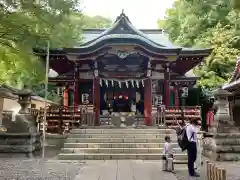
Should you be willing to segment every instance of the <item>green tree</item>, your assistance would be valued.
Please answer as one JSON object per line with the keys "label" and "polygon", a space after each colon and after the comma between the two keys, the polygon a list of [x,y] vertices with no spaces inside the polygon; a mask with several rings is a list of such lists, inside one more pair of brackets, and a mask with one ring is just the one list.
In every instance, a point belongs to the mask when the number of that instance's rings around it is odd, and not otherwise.
{"label": "green tree", "polygon": [[183,46],[190,47],[202,47],[200,48],[210,47],[214,48],[212,54],[205,60],[203,64],[195,69],[195,73],[201,77],[199,84],[202,87],[212,89],[226,82],[230,77],[236,62],[236,58],[240,53],[239,49],[240,47],[240,40],[239,36],[240,28],[240,21],[239,23],[240,14],[238,10],[233,8],[232,3],[228,0],[219,0],[221,1],[210,0],[206,1],[202,0],[177,0],[174,4],[173,8],[167,10],[165,20],[158,20],[159,27],[167,30],[172,41]]}
{"label": "green tree", "polygon": [[[80,38],[81,32],[77,31],[73,26],[79,28],[78,25],[69,20],[69,15],[72,13],[80,13],[77,8],[79,5],[79,0],[60,0],[56,1],[48,0],[50,1],[42,0],[33,1],[27,0],[28,1],[16,0],[6,0],[0,2],[0,57],[1,59],[0,68],[2,72],[0,78],[0,82],[16,87],[20,87],[24,84],[37,84],[44,76],[44,68],[32,53],[32,47],[45,47],[48,39],[53,47],[66,46],[72,46],[78,42]],[[60,38],[59,34],[65,35],[68,34],[68,38]]]}
{"label": "green tree", "polygon": [[97,27],[101,28],[108,27],[112,21],[108,19],[100,16],[91,17],[82,14],[79,10],[81,6],[80,0],[34,0],[36,1],[28,0],[23,1],[21,0],[2,0],[0,3],[0,83],[4,83],[16,88],[21,88],[25,84],[33,87],[38,92],[42,93],[42,87],[38,84],[44,80],[45,70],[44,65],[32,53],[32,48],[35,47],[45,48],[48,40],[50,42],[51,48],[68,47],[73,47],[80,44],[81,40],[82,28],[93,28]]}

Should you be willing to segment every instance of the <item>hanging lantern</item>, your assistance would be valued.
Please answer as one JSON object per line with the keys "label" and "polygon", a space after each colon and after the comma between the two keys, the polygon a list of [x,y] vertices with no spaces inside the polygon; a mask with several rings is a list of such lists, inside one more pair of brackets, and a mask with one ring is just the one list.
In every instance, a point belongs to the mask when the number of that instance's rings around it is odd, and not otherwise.
{"label": "hanging lantern", "polygon": [[94,70],[94,76],[97,77],[98,77],[98,70]]}
{"label": "hanging lantern", "polygon": [[151,70],[147,70],[147,77],[150,77],[151,75]]}

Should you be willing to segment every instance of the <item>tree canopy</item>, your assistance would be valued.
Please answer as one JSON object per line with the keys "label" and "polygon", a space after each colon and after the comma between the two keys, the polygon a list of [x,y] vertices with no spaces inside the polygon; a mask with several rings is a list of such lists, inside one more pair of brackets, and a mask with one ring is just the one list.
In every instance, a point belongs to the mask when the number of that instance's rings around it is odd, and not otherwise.
{"label": "tree canopy", "polygon": [[51,48],[64,47],[73,47],[81,42],[82,28],[93,28],[98,27],[100,28],[110,26],[111,20],[100,16],[92,17],[85,15],[80,11],[81,5],[81,0],[34,0],[36,1],[28,0],[23,1],[21,0],[2,0],[0,3],[0,82],[18,88],[22,87],[25,84],[33,86],[37,84],[44,79],[44,73],[45,69],[41,63],[32,53],[32,47],[39,47],[43,48],[47,46],[47,41],[51,43]]}
{"label": "tree canopy", "polygon": [[186,47],[214,48],[212,54],[205,60],[203,64],[194,69],[195,74],[200,76],[201,78],[198,85],[205,88],[211,89],[223,84],[228,80],[232,73],[236,62],[236,58],[240,53],[240,21],[239,0],[207,0],[176,0],[172,8],[167,10],[166,15],[164,20],[159,20],[158,23],[159,27],[165,29],[169,34],[172,41]]}

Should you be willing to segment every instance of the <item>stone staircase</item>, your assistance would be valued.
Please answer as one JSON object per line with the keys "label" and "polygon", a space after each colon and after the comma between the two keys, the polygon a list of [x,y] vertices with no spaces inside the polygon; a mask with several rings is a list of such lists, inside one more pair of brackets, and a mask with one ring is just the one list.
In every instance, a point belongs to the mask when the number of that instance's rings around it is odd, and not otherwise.
{"label": "stone staircase", "polygon": [[160,160],[162,156],[163,149],[164,143],[164,138],[167,134],[172,138],[172,142],[175,146],[174,163],[179,164],[186,163],[187,159],[185,152],[183,153],[177,144],[176,137],[174,130],[168,129],[139,129],[129,128],[115,129],[117,128],[109,129],[94,129],[73,129],[70,133],[65,141],[64,146],[58,156],[58,159],[63,160],[123,160],[127,159],[136,160],[138,159],[143,160]]}

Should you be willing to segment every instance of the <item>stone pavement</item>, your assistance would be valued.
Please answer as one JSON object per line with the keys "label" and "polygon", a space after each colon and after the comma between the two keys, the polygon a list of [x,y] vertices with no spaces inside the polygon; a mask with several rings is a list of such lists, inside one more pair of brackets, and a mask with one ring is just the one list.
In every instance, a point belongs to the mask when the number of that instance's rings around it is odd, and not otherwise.
{"label": "stone pavement", "polygon": [[[219,166],[221,168],[225,168],[227,172],[227,180],[239,180],[240,178],[240,172],[239,174],[240,166],[240,162],[215,162],[215,164]],[[176,170],[176,174],[175,174],[178,180],[186,180],[188,179],[188,175],[187,171],[186,166],[184,166],[180,169]],[[200,178],[196,178],[196,180],[206,180],[206,169],[205,162],[204,164],[201,168],[200,173],[201,177]]]}
{"label": "stone pavement", "polygon": [[84,162],[78,161],[70,161],[48,160],[44,162],[38,159],[16,158],[0,158],[0,180],[66,180],[130,180],[178,180],[172,173],[162,172],[161,169],[161,162],[159,161],[128,160],[120,160],[98,161],[88,161]]}
{"label": "stone pavement", "polygon": [[159,161],[154,161],[132,160],[108,160],[106,161],[88,161],[81,169],[78,175],[76,176],[74,180],[86,180],[84,179],[93,180],[146,180],[177,180],[177,179],[172,173],[162,172],[161,169],[161,162]]}

